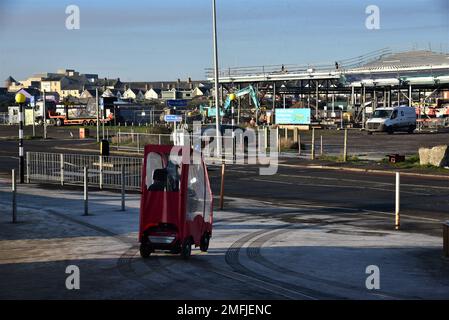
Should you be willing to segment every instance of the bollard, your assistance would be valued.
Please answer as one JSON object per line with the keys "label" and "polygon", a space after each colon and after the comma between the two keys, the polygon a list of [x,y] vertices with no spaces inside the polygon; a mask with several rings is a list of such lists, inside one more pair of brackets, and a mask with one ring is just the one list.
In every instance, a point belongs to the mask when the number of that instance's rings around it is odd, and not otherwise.
{"label": "bollard", "polygon": [[12,223],[16,223],[17,221],[17,212],[16,191],[16,176],[15,171],[16,170],[12,169]]}
{"label": "bollard", "polygon": [[140,151],[140,140],[139,135],[141,134],[137,133],[136,135],[137,145],[137,153],[141,152]]}
{"label": "bollard", "polygon": [[161,145],[161,134],[159,134],[158,137],[158,141],[159,143],[157,144]]}
{"label": "bollard", "polygon": [[264,138],[265,154],[268,150],[268,127],[265,127],[264,130]]}
{"label": "bollard", "polygon": [[312,137],[311,154],[311,160],[315,160],[315,130],[316,129],[312,128]]}
{"label": "bollard", "polygon": [[301,155],[301,137],[299,133],[297,138],[298,142],[298,157],[302,156]]}
{"label": "bollard", "polygon": [[220,195],[220,210],[223,210],[224,204],[224,183],[225,167],[225,163],[223,160],[222,164],[221,173],[221,178]]}
{"label": "bollard", "polygon": [[28,151],[26,154],[26,180],[29,185],[30,182],[30,154]]}
{"label": "bollard", "polygon": [[121,133],[121,129],[119,129],[117,135],[117,150],[121,149],[120,148],[120,143]]}
{"label": "bollard", "polygon": [[99,157],[99,187],[102,191],[103,187],[103,157],[101,154]]}
{"label": "bollard", "polygon": [[446,221],[443,225],[443,248],[444,256],[449,258],[449,221]]}
{"label": "bollard", "polygon": [[279,155],[281,151],[280,139],[279,132],[279,128],[280,127],[276,128],[277,144],[278,151]]}
{"label": "bollard", "polygon": [[395,229],[398,230],[400,229],[400,173],[398,172],[396,172],[396,179],[395,198]]}
{"label": "bollard", "polygon": [[61,186],[64,186],[64,154],[61,153],[60,156],[60,182]]}
{"label": "bollard", "polygon": [[125,169],[123,165],[122,164],[121,171],[121,211],[125,211]]}
{"label": "bollard", "polygon": [[343,158],[343,162],[346,162],[347,160],[347,129],[345,129],[344,134],[344,143]]}
{"label": "bollard", "polygon": [[84,167],[84,216],[88,216],[89,212],[88,214],[88,172],[87,167]]}
{"label": "bollard", "polygon": [[323,137],[324,136],[320,135],[320,156],[323,156]]}

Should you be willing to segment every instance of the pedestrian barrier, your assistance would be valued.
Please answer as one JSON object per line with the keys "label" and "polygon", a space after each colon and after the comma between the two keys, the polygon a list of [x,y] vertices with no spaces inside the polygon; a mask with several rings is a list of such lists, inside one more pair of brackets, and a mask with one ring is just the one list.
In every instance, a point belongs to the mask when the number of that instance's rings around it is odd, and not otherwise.
{"label": "pedestrian barrier", "polygon": [[56,183],[63,185],[84,185],[84,166],[87,170],[88,182],[89,186],[94,186],[102,188],[122,189],[122,170],[124,170],[124,185],[126,190],[140,190],[141,178],[142,158],[138,157],[124,157],[95,155],[75,154],[67,154],[34,152],[27,152],[27,182],[33,182]]}

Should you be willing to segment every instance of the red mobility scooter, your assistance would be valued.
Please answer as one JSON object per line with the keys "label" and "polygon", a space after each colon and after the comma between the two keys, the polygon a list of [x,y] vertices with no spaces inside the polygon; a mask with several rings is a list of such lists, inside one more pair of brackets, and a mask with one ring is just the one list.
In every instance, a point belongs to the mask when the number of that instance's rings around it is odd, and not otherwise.
{"label": "red mobility scooter", "polygon": [[198,247],[204,252],[208,251],[210,239],[212,235],[213,211],[213,199],[206,167],[201,154],[188,147],[157,145],[147,145],[145,149],[142,175],[139,236],[140,246],[140,253],[143,258],[147,258],[155,251],[163,251],[175,254],[179,254],[186,259],[190,257],[192,246]]}

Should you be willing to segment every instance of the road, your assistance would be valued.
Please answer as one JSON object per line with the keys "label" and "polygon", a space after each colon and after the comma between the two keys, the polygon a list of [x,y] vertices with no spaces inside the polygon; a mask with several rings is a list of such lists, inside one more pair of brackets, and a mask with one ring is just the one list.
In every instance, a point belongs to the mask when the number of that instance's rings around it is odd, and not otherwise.
{"label": "road", "polygon": [[[277,174],[270,176],[259,176],[258,166],[230,166],[226,172],[225,179],[225,194],[229,197],[246,197],[275,205],[296,207],[304,204],[323,205],[333,207],[342,207],[357,210],[377,211],[391,215],[394,211],[395,185],[395,176],[391,174],[369,174],[365,173],[304,168],[294,168],[295,160],[283,160],[280,165]],[[404,215],[440,220],[449,218],[449,180],[446,176],[439,179],[432,179],[421,177],[401,176],[401,210]],[[220,193],[218,188],[220,179],[219,170],[215,166],[212,170],[210,175],[215,194]],[[438,235],[441,231],[440,224],[436,224],[434,230]],[[408,228],[409,222],[404,218],[404,228]],[[426,225],[426,232],[430,232],[430,225]],[[413,225],[412,229],[417,228],[422,231],[418,226]],[[386,228],[391,228],[387,223]]]}
{"label": "road", "polygon": [[[394,231],[393,176],[304,169],[281,166],[276,176],[259,176],[256,166],[239,166],[226,169],[226,195],[224,211],[216,208],[214,232],[209,253],[204,254],[195,249],[192,259],[186,263],[176,256],[158,254],[145,261],[139,257],[136,236],[138,221],[139,195],[127,195],[127,213],[119,212],[120,196],[110,192],[92,192],[90,196],[91,217],[82,217],[83,207],[81,190],[55,187],[48,189],[32,185],[19,186],[20,224],[12,225],[7,214],[0,215],[0,270],[1,298],[100,299],[106,298],[157,299],[362,299],[449,299],[449,262],[441,257],[441,222],[449,218],[448,204],[449,184],[447,179],[402,178],[402,231]],[[65,268],[73,263],[81,269],[81,289],[75,292],[65,289]],[[366,268],[374,264],[381,269],[381,289],[372,291],[365,288]],[[0,212],[7,212],[10,204],[7,181],[2,180],[0,191]],[[218,195],[219,167],[210,167],[210,173],[214,194]]]}

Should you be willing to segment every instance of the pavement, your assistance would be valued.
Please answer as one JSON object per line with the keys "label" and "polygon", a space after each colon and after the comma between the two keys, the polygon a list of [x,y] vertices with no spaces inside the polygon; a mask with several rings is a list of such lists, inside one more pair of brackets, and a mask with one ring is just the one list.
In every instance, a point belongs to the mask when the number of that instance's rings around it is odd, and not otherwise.
{"label": "pavement", "polygon": [[[17,224],[11,224],[11,193],[6,178],[0,181],[0,299],[274,299],[449,299],[449,261],[442,256],[441,221],[449,217],[447,202],[448,184],[443,182],[426,181],[419,185],[412,181],[405,181],[403,230],[394,231],[390,195],[392,185],[381,177],[364,177],[347,175],[339,179],[319,172],[289,172],[289,179],[281,172],[275,176],[265,177],[269,184],[252,174],[255,167],[227,169],[225,209],[215,211],[214,231],[209,253],[194,250],[191,260],[185,262],[178,256],[158,254],[144,260],[139,257],[137,238],[139,203],[139,194],[127,194],[126,212],[120,211],[120,194],[104,191],[92,191],[89,195],[89,216],[83,216],[82,190],[75,188],[47,187],[39,185],[20,185],[18,197],[19,211]],[[81,290],[65,289],[66,269],[67,265],[78,265],[81,273]],[[374,264],[380,268],[380,290],[368,290],[364,284],[367,278],[366,267]],[[434,197],[429,209],[415,211],[410,200],[425,191]],[[218,169],[210,168],[212,186],[217,187]],[[330,190],[330,185],[339,185],[339,190]]]}

